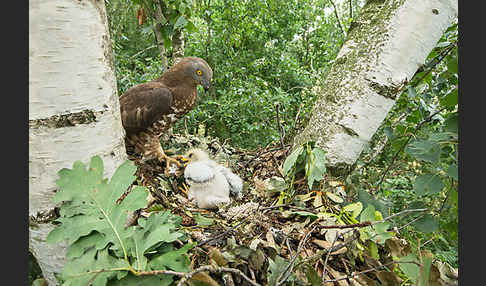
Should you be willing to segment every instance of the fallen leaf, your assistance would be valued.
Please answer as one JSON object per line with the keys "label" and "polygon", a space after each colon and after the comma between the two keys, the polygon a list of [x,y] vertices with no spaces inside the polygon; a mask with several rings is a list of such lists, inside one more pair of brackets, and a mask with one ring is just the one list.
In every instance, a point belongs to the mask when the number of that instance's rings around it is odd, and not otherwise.
{"label": "fallen leaf", "polygon": [[326,196],[327,196],[333,201],[337,203],[342,203],[344,200],[342,198],[335,194],[330,192],[325,192]]}

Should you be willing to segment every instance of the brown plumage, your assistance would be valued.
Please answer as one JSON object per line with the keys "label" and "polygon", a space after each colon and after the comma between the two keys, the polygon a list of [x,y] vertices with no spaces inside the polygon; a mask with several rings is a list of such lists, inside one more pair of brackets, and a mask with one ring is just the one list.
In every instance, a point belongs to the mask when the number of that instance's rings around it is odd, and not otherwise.
{"label": "brown plumage", "polygon": [[205,90],[209,89],[213,73],[212,69],[203,59],[195,57],[185,57],[155,80],[137,85],[129,89],[120,96],[120,104],[122,123],[126,132],[126,146],[134,146],[136,152],[142,153],[144,159],[157,158],[161,161],[167,160],[167,167],[172,163],[180,164],[176,159],[168,157],[164,152],[160,144],[159,137],[174,123],[194,108],[197,98],[197,84],[202,85]]}

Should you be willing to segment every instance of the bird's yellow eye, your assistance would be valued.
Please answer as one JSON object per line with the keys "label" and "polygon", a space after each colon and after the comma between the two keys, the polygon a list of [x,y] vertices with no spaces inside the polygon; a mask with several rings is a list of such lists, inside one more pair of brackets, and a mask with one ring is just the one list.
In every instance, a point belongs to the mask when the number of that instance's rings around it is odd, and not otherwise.
{"label": "bird's yellow eye", "polygon": [[197,70],[196,73],[199,77],[200,76],[202,75],[202,71],[201,70]]}

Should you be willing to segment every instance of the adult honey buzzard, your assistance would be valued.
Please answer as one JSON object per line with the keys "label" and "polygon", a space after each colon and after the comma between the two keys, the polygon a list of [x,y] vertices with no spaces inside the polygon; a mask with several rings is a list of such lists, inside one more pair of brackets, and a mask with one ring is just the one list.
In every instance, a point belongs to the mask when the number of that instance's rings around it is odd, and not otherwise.
{"label": "adult honey buzzard", "polygon": [[166,155],[160,143],[159,137],[177,121],[194,108],[197,98],[197,85],[201,84],[206,91],[210,88],[213,71],[206,61],[197,57],[185,57],[156,79],[145,83],[139,84],[129,89],[119,97],[120,104],[122,124],[126,132],[126,145],[135,147],[135,152],[142,154],[144,160],[158,158],[160,162],[166,160],[166,175],[169,166],[173,163],[180,167],[181,165],[177,160]]}

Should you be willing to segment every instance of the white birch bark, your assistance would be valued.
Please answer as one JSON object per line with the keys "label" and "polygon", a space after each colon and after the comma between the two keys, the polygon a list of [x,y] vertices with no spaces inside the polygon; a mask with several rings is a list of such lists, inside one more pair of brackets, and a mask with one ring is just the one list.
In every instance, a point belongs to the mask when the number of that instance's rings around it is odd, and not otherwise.
{"label": "white birch bark", "polygon": [[309,121],[304,131],[294,139],[294,146],[310,140],[314,141],[327,152],[327,165],[339,173],[347,173],[365,148],[395,102],[400,93],[399,88],[412,77],[434,47],[446,29],[452,24],[458,13],[458,0],[384,0],[380,1],[367,1],[349,32],[344,44],[325,79],[314,87],[313,91],[317,93],[316,102],[313,107]]}
{"label": "white birch bark", "polygon": [[92,156],[99,155],[103,158],[105,169],[105,176],[111,176],[115,170],[126,158],[116,84],[111,47],[104,2],[95,0],[29,0],[29,215],[30,219],[29,232],[29,249],[36,258],[49,285],[58,285],[52,273],[60,271],[65,261],[66,244],[49,245],[45,241],[47,235],[53,227],[48,216],[55,206],[52,201],[58,177],[57,172],[63,168],[72,168],[73,161],[80,160],[87,164]]}

